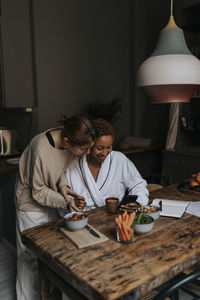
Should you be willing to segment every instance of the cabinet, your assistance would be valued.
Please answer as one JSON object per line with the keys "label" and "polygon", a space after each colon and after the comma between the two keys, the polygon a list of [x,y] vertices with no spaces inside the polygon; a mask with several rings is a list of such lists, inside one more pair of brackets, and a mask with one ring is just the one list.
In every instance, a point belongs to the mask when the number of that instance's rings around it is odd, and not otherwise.
{"label": "cabinet", "polygon": [[191,177],[191,175],[200,171],[200,155],[196,154],[189,153],[185,153],[180,151],[173,150],[175,151],[167,151],[166,149],[163,153],[163,166],[162,173],[163,177],[167,180],[168,184],[175,184],[180,182]]}
{"label": "cabinet", "polygon": [[19,166],[15,165],[8,164],[4,158],[0,158],[0,241],[3,237],[6,240],[15,247],[16,245],[16,234],[15,213],[15,185],[16,179],[18,175],[18,167]]}
{"label": "cabinet", "polygon": [[2,213],[1,211],[2,216],[0,233],[1,233],[1,237],[5,239],[15,247],[16,247],[16,232],[15,203],[14,204],[15,198],[15,193],[14,195],[16,176],[17,178],[17,173],[11,173],[13,174],[0,175],[0,188],[1,192],[0,194],[1,200],[0,198]]}
{"label": "cabinet", "polygon": [[[160,184],[162,180],[161,171],[162,173],[162,153],[163,145],[159,144],[156,144],[149,147],[143,148],[132,148],[129,150],[122,151],[134,164],[143,178],[148,182],[146,183],[155,183]],[[163,178],[163,180],[162,184],[166,186],[166,183]]]}
{"label": "cabinet", "polygon": [[35,105],[34,73],[33,62],[32,32],[31,19],[31,12],[30,1],[24,0],[1,0],[0,32],[0,57],[1,79],[1,89],[0,106],[10,108],[19,107],[34,107]]}

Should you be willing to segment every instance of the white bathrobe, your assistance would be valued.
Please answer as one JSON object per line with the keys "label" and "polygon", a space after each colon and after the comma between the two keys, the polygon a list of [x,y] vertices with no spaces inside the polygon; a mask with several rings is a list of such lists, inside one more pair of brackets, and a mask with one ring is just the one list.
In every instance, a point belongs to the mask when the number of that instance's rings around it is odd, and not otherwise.
{"label": "white bathrobe", "polygon": [[131,189],[129,194],[138,196],[137,202],[147,205],[149,200],[149,194],[146,181],[143,179],[134,165],[125,155],[120,152],[112,151],[106,158],[102,163],[96,182],[94,179],[89,169],[86,159],[87,159],[87,155],[80,157],[76,157],[66,172],[70,187],[80,195],[84,197],[87,203],[85,209],[87,210],[106,205],[105,204],[105,199],[109,197],[115,197],[121,200],[125,192],[126,188]]}

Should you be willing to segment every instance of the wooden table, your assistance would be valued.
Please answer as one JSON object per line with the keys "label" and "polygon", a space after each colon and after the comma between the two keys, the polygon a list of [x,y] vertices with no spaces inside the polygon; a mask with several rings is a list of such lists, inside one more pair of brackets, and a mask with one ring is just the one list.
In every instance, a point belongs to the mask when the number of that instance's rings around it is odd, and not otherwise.
{"label": "wooden table", "polygon": [[[63,226],[63,219],[29,229],[22,233],[23,242],[37,255],[40,263],[40,269],[42,276],[42,286],[45,288],[49,278],[61,289],[74,299],[89,299],[93,300],[104,299],[110,300],[117,299],[133,291],[133,299],[144,296],[150,291],[156,288],[175,276],[179,273],[193,266],[198,268],[200,261],[200,219],[186,213],[181,219],[161,217],[155,222],[153,230],[145,235],[135,235],[133,244],[122,245],[116,241],[114,220],[115,216],[107,213],[105,207],[103,207],[89,212],[89,223],[106,235],[109,239],[108,241],[82,249],[78,249],[59,231],[59,227]],[[193,201],[200,200],[199,196],[192,196],[181,193],[176,188],[176,184],[151,193],[151,199],[157,197],[170,199],[193,200]],[[43,299],[48,299],[46,289],[43,289]]]}

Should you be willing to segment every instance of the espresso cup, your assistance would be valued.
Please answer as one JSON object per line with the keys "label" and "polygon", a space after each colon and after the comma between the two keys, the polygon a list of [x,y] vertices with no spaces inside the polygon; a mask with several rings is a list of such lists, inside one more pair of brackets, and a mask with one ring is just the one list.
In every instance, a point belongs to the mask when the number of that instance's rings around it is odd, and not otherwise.
{"label": "espresso cup", "polygon": [[110,213],[116,213],[117,211],[117,210],[119,203],[119,199],[114,197],[110,197],[106,199],[106,203],[107,211]]}

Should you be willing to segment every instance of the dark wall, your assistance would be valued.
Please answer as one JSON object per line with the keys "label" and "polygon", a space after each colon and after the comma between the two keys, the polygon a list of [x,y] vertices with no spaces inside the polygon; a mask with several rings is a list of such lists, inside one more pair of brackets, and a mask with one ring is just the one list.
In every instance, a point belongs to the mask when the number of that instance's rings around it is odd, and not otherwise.
{"label": "dark wall", "polygon": [[129,130],[129,105],[130,101],[129,90],[129,9],[129,0],[60,0],[35,0],[33,3],[33,19],[37,88],[37,94],[38,104],[37,108],[38,122],[38,128],[41,130],[54,126],[62,114],[70,115],[79,113],[86,104],[96,101],[101,103],[110,101],[117,95],[123,99],[123,106],[121,123],[118,129],[122,135],[126,134]]}
{"label": "dark wall", "polygon": [[[62,114],[72,115],[80,112],[85,105],[95,101],[108,102],[117,95],[123,99],[122,114],[121,119],[117,127],[120,136],[132,134],[137,136],[148,137],[160,142],[165,142],[168,125],[169,104],[153,104],[136,86],[136,71],[139,66],[152,52],[156,44],[160,30],[166,25],[169,15],[170,1],[150,0],[104,0],[100,1],[88,0],[59,0],[36,0],[32,2],[33,39],[35,61],[37,105],[32,114],[32,124],[31,135],[55,125]],[[25,117],[25,125],[27,118],[26,114],[21,118]],[[18,111],[15,118],[18,119]]]}
{"label": "dark wall", "polygon": [[130,126],[132,135],[148,137],[160,142],[165,143],[168,128],[169,104],[152,104],[150,99],[137,87],[136,80],[136,75],[139,65],[143,62],[150,56],[154,49],[161,29],[167,24],[170,12],[170,1],[150,0],[146,1],[144,0],[132,2],[131,11],[132,20],[131,35],[132,40],[131,45],[133,56],[132,65],[132,81],[133,83],[131,93],[132,100],[130,103],[132,116]]}

